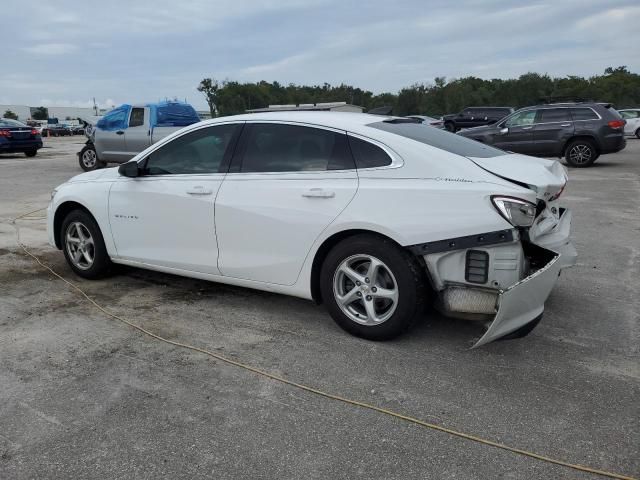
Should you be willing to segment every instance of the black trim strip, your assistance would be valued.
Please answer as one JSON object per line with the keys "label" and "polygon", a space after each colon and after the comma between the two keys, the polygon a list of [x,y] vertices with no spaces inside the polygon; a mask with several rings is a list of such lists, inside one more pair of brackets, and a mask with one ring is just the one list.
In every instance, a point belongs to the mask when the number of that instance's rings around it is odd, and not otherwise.
{"label": "black trim strip", "polygon": [[514,239],[512,230],[497,231],[466,236],[436,241],[413,245],[407,247],[416,255],[422,255],[473,248],[483,246],[512,242]]}

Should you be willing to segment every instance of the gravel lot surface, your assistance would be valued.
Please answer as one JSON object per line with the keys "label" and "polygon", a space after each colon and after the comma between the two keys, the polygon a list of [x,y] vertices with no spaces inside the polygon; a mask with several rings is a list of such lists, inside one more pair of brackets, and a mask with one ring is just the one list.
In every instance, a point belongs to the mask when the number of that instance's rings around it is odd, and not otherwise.
{"label": "gravel lot surface", "polygon": [[[53,187],[81,172],[75,154],[82,147],[82,137],[48,139],[36,158],[0,154],[0,479],[73,478],[252,478],[508,479],[597,478],[457,438],[306,393],[194,353],[154,341],[104,316],[69,288],[36,265],[18,249],[11,218],[46,205]],[[544,321],[527,338],[468,349],[482,331],[475,323],[427,317],[410,334],[392,342],[374,343],[351,337],[337,327],[322,307],[299,299],[128,268],[110,279],[90,282],[72,275],[60,252],[47,246],[44,220],[20,220],[22,238],[40,258],[114,312],[168,338],[197,345],[306,384],[537,453],[640,477],[640,141],[632,138],[624,152],[603,156],[592,169],[570,169],[570,184],[562,199],[574,212],[573,239],[579,253],[578,266],[564,272],[548,301]]]}

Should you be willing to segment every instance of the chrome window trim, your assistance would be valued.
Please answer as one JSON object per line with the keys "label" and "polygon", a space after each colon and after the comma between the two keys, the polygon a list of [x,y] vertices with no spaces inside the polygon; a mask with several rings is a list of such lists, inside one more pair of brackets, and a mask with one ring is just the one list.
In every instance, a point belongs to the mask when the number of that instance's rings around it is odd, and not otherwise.
{"label": "chrome window trim", "polygon": [[[512,116],[516,113],[523,113],[532,111],[536,111],[536,117],[538,110],[544,110],[564,108],[565,109],[577,108],[581,108],[590,109],[598,117],[593,119],[587,119],[573,120],[575,119],[561,121],[549,122],[542,122],[523,125],[518,125],[519,128],[523,126],[528,127],[538,125],[544,125],[560,123],[574,122],[593,121],[602,120],[600,114],[591,107],[583,106],[570,106],[572,107],[563,106],[559,107],[549,105],[551,106],[539,107],[533,107],[525,109],[519,110],[518,112],[514,112]],[[508,119],[501,123],[505,127]]]}

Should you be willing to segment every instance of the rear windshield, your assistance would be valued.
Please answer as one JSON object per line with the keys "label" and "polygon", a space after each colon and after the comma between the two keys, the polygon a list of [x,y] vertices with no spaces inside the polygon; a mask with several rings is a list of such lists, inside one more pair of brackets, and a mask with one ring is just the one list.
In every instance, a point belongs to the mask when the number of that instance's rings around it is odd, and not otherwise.
{"label": "rear windshield", "polygon": [[26,127],[27,125],[18,121],[10,119],[2,118],[0,118],[0,127]]}
{"label": "rear windshield", "polygon": [[395,124],[384,122],[377,122],[368,125],[368,126],[414,140],[446,151],[455,154],[467,157],[488,158],[506,155],[506,152],[471,139],[466,138],[456,134],[422,124],[417,124],[401,123]]}

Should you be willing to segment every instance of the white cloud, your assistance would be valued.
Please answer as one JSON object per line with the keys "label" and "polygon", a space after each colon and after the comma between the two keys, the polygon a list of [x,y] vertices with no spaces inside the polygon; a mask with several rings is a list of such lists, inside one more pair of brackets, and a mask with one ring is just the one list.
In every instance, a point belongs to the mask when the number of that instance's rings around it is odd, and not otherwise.
{"label": "white cloud", "polygon": [[75,52],[78,48],[78,46],[73,44],[67,43],[44,43],[22,48],[25,51],[33,54],[42,55],[62,55],[69,54]]}

